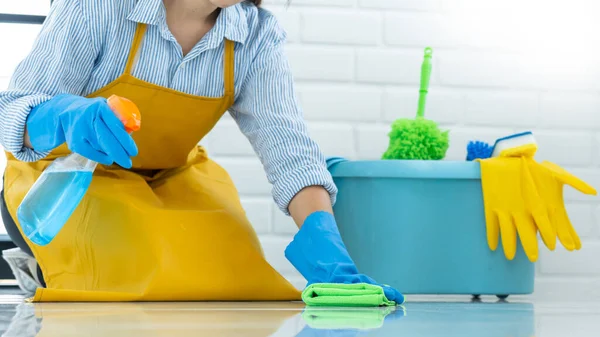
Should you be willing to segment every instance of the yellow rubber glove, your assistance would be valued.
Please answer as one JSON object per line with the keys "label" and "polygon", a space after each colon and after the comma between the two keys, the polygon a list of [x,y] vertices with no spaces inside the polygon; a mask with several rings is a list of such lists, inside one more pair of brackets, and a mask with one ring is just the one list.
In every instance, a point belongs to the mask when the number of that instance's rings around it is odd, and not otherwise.
{"label": "yellow rubber glove", "polygon": [[[533,177],[536,187],[546,206],[551,224],[557,234],[560,241],[565,248],[570,251],[581,249],[581,241],[572,224],[569,218],[564,204],[563,191],[564,185],[568,185],[585,194],[592,195],[597,195],[596,190],[591,186],[559,166],[553,163],[545,161],[540,164],[531,158],[527,158],[528,165]],[[553,242],[547,242],[547,238],[542,235],[544,242],[548,248],[553,249],[549,245]]]}
{"label": "yellow rubber glove", "polygon": [[496,251],[500,235],[506,258],[511,260],[516,256],[517,232],[528,259],[532,262],[538,261],[537,229],[541,232],[544,237],[556,239],[556,233],[550,223],[542,197],[538,194],[526,157],[495,157],[490,159],[479,160],[481,168],[481,177],[487,229],[487,239],[490,249]]}

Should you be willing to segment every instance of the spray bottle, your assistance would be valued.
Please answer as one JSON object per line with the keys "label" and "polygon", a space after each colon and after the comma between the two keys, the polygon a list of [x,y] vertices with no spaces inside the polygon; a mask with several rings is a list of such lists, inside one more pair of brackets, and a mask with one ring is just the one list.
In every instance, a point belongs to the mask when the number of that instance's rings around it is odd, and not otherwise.
{"label": "spray bottle", "polygon": [[[54,160],[33,185],[24,198],[17,211],[17,217],[23,231],[27,238],[37,245],[44,246],[51,242],[68,220],[79,204],[90,186],[97,163],[76,153]],[[108,105],[124,124],[126,131],[130,133],[139,130],[141,123],[141,115],[136,105],[129,100],[112,94],[107,100]]]}

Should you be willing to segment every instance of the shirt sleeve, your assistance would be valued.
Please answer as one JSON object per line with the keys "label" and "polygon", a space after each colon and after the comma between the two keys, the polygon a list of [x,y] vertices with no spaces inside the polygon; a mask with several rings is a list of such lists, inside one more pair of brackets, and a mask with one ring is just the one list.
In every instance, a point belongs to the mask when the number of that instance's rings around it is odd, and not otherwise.
{"label": "shirt sleeve", "polygon": [[18,159],[24,161],[36,161],[45,157],[48,153],[35,151],[24,147],[23,143],[24,133],[27,117],[32,108],[50,99],[60,93],[81,94],[91,75],[96,53],[94,49],[87,20],[83,14],[79,1],[67,0],[56,0],[53,5],[29,54],[17,67],[10,81],[8,90],[0,92],[0,144]]}
{"label": "shirt sleeve", "polygon": [[330,193],[332,205],[335,203],[337,189],[326,166],[325,158],[319,147],[309,136],[295,92],[292,73],[284,52],[284,38],[280,37],[261,48],[243,85],[239,96],[229,112],[252,145],[264,167],[269,181],[273,186],[273,197],[277,205],[285,214],[289,216],[288,206],[295,195],[304,188],[310,186],[322,186]]}

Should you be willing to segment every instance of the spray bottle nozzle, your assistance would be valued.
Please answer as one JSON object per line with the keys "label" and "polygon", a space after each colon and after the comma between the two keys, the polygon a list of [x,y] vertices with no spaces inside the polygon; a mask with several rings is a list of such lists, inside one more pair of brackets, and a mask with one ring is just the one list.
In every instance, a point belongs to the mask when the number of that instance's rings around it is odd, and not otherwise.
{"label": "spray bottle nozzle", "polygon": [[125,127],[126,131],[129,133],[140,130],[141,124],[141,114],[138,108],[131,100],[116,95],[112,95],[107,99],[107,103],[111,109],[117,116],[121,121]]}

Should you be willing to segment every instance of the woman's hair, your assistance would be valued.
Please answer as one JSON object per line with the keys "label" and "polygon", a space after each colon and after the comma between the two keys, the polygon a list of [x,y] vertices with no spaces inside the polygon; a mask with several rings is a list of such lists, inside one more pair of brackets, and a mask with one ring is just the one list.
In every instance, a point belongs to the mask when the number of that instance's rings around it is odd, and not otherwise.
{"label": "woman's hair", "polygon": [[261,5],[262,0],[249,0],[249,1],[257,6],[257,7]]}

